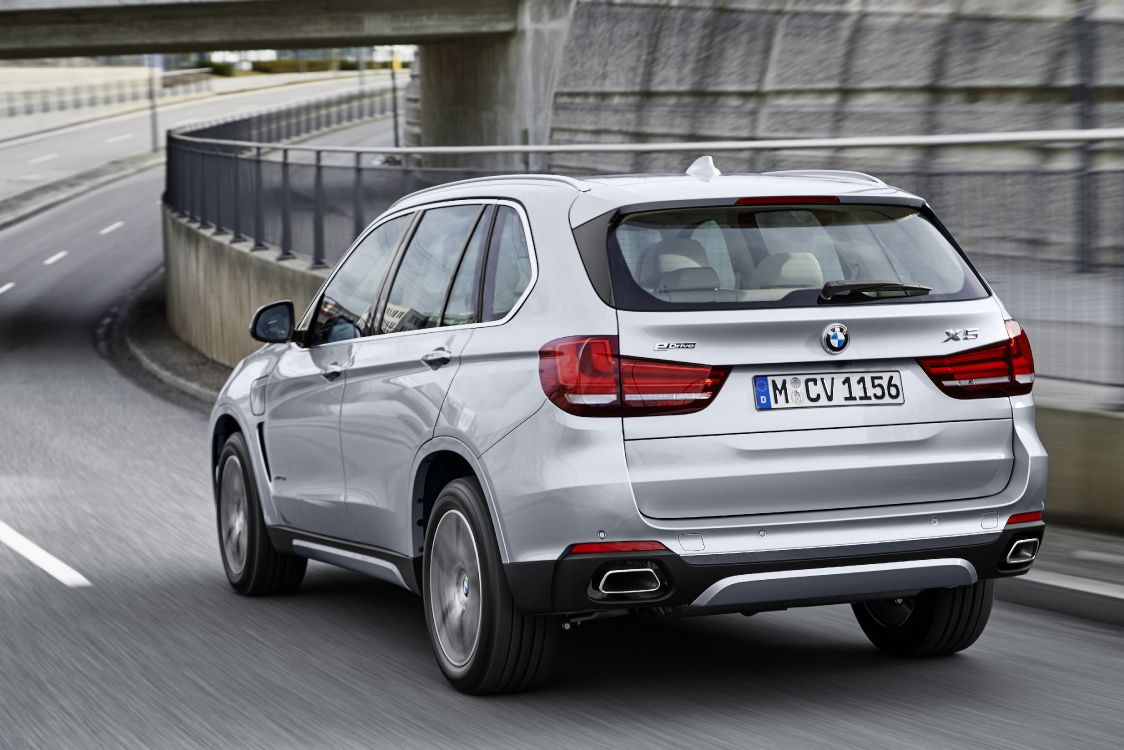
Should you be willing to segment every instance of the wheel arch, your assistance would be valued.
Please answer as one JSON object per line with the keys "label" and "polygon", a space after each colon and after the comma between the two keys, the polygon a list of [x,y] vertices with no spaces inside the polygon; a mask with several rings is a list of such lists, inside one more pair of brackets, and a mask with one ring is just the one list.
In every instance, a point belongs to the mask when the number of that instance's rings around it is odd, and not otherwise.
{"label": "wheel arch", "polygon": [[211,424],[210,449],[211,477],[217,503],[218,462],[224,445],[232,434],[240,433],[245,441],[251,471],[255,481],[262,510],[267,525],[275,525],[281,521],[274,503],[270,482],[267,473],[268,462],[263,453],[264,448],[256,425],[248,426],[234,408],[226,406],[215,411],[212,416]]}
{"label": "wheel arch", "polygon": [[218,464],[223,447],[230,436],[236,433],[241,433],[246,439],[246,432],[236,418],[228,413],[222,413],[216,417],[212,430],[210,450],[210,459],[212,484],[217,486],[218,476]]}
{"label": "wheel arch", "polygon": [[411,533],[414,554],[420,555],[424,550],[425,526],[434,503],[441,490],[448,482],[460,477],[471,476],[477,479],[484,494],[501,558],[505,562],[509,561],[500,517],[498,516],[491,483],[481,463],[471,449],[461,441],[451,437],[437,437],[426,443],[415,457],[412,474]]}

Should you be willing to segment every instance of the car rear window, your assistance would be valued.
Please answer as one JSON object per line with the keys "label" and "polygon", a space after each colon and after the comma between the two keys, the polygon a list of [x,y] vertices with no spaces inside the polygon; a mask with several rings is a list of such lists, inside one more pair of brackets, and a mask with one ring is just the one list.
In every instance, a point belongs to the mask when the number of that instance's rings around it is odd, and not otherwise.
{"label": "car rear window", "polygon": [[826,282],[885,282],[927,286],[930,291],[922,296],[905,296],[902,291],[890,288],[835,297],[834,302],[907,303],[978,299],[989,294],[981,281],[952,244],[918,209],[906,206],[848,205],[716,207],[649,211],[626,215],[611,231],[608,249],[615,306],[630,310],[766,308],[811,306],[825,303],[820,294]]}

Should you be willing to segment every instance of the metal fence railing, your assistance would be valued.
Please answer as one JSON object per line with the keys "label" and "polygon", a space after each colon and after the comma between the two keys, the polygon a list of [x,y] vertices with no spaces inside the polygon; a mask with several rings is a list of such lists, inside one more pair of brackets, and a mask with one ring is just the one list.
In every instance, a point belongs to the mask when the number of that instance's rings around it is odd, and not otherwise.
{"label": "metal fence railing", "polygon": [[[344,120],[357,101],[316,100],[261,115],[169,134],[166,203],[199,225],[287,256],[310,255],[313,267],[333,263],[368,222],[405,193],[450,181],[498,173],[486,166],[495,155],[550,159],[550,171],[565,174],[608,172],[681,171],[699,154],[712,153],[723,172],[808,168],[858,169],[927,198],[1014,314],[1032,334],[1039,372],[1045,376],[1124,386],[1124,210],[1124,128],[1111,129],[958,135],[723,142],[460,147],[353,148],[292,144],[291,139]],[[436,159],[456,162],[457,167],[427,166]]]}
{"label": "metal fence railing", "polygon": [[[0,111],[8,117],[14,117],[62,111],[97,108],[147,99],[149,95],[150,80],[147,76],[135,78],[43,87],[34,89],[4,90],[0,95]],[[212,77],[208,68],[162,72],[156,79],[154,90],[155,96],[163,98],[185,95],[191,93],[212,91]]]}

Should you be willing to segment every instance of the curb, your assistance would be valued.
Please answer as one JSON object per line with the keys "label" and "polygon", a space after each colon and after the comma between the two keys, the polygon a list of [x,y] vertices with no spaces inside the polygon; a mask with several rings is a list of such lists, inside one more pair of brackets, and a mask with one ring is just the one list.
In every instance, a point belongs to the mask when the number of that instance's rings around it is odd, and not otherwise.
{"label": "curb", "polygon": [[133,289],[121,304],[112,324],[111,337],[123,343],[126,351],[141,367],[145,372],[166,386],[207,406],[213,405],[217,399],[219,391],[195,383],[167,368],[149,356],[143,347],[137,343],[129,333],[129,325],[138,302],[156,285],[163,282],[163,265],[147,279]]}
{"label": "curb", "polygon": [[[211,406],[217,400],[218,392],[191,382],[165,368],[150,358],[144,351],[128,334],[124,333],[122,338],[128,352],[141,366],[146,372],[164,384],[190,397]],[[126,320],[129,314],[127,310],[121,318]]]}
{"label": "curb", "polygon": [[1124,626],[1124,586],[1092,579],[1044,570],[1033,570],[1023,576],[1007,579],[1001,579],[996,587],[996,595],[999,600],[1055,612],[1109,625]]}
{"label": "curb", "polygon": [[[76,181],[73,185],[57,190],[50,189],[57,183],[44,187],[43,192],[48,197],[23,208],[18,208],[8,214],[0,214],[0,231],[8,228],[96,189],[163,164],[166,160],[162,152],[159,156],[152,156],[142,159],[137,164],[84,180],[81,173],[69,179]],[[4,201],[0,201],[0,209],[7,203],[17,201],[22,195],[18,194]],[[101,170],[102,166],[94,169]]]}

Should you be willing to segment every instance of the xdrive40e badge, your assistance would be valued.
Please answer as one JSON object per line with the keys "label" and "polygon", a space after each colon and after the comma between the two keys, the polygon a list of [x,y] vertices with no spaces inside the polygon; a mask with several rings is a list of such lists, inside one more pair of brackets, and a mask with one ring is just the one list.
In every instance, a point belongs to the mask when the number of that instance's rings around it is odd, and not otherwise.
{"label": "xdrive40e badge", "polygon": [[840,323],[836,323],[828,326],[824,331],[821,340],[821,344],[825,350],[830,354],[837,354],[842,352],[847,346],[849,342],[847,327]]}

